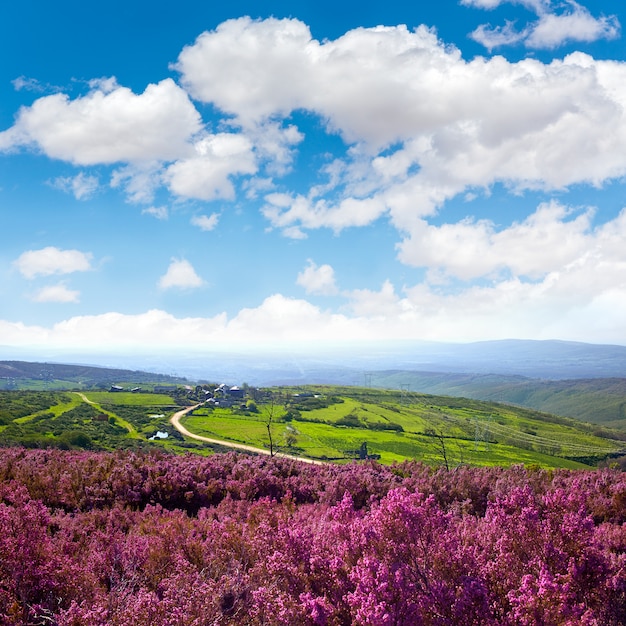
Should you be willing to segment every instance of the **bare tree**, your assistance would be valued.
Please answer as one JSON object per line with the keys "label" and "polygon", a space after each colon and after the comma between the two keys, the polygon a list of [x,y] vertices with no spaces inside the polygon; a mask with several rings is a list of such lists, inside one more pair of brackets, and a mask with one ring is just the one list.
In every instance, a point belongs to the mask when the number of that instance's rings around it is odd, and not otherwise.
{"label": "bare tree", "polygon": [[275,402],[273,393],[270,398],[270,402],[267,408],[265,422],[266,427],[268,434],[269,442],[270,456],[273,457],[275,453],[274,448],[273,438],[272,431],[272,426],[274,419]]}
{"label": "bare tree", "polygon": [[436,447],[443,460],[446,470],[449,471],[449,464],[446,447],[445,438],[440,431],[437,431],[433,429],[426,429],[425,434],[434,438],[436,442]]}

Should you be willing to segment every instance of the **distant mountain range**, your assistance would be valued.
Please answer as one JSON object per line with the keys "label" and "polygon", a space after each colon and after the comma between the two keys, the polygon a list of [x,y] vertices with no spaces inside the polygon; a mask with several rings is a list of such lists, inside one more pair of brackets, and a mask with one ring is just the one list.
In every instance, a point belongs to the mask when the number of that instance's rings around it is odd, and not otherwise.
{"label": "distant mountain range", "polygon": [[[50,362],[0,361],[0,378],[40,377],[45,376],[88,384],[99,381],[109,384],[124,380],[136,382],[182,382],[186,379],[239,384],[243,382],[258,386],[313,384],[329,384],[386,387],[415,392],[457,396],[511,403],[604,425],[626,429],[626,347],[559,341],[504,340],[461,344],[426,342],[371,343],[366,345],[334,346],[314,351],[295,348],[253,353],[167,352],[128,355],[104,354],[46,353],[45,358]],[[42,359],[31,352],[20,351],[22,358]],[[108,368],[94,367],[93,363],[107,364]],[[0,354],[16,351],[5,347]]]}

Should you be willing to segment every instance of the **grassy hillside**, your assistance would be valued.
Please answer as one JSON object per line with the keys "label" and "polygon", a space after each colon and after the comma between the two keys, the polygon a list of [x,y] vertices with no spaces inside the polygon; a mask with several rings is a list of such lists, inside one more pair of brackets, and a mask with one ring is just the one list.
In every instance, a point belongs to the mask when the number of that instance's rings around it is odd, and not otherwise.
{"label": "grassy hillside", "polygon": [[[364,388],[328,386],[311,386],[304,388],[275,388],[261,392],[250,389],[254,396],[227,406],[203,405],[184,418],[183,425],[198,435],[267,449],[270,445],[268,423],[274,449],[294,455],[336,462],[345,462],[368,454],[384,463],[413,459],[452,467],[460,464],[485,465],[535,464],[544,467],[587,467],[623,455],[625,446],[607,430],[599,437],[594,426],[570,419],[512,406],[475,400]],[[207,444],[188,442],[168,423],[182,400],[165,394],[144,393],[0,391],[0,442],[5,445],[20,444],[32,447],[48,447],[104,449],[164,447],[173,451],[195,450],[206,454],[214,448]],[[169,434],[165,439],[151,439],[158,431]]]}
{"label": "grassy hillside", "polygon": [[137,385],[144,384],[180,384],[185,383],[186,379],[160,374],[139,371],[79,365],[17,361],[0,361],[0,389],[61,390],[80,388],[86,388],[105,387],[122,382],[131,382]]}
{"label": "grassy hillside", "polygon": [[510,406],[474,400],[348,387],[309,386],[302,388],[307,396],[297,395],[293,388],[273,389],[274,401],[258,404],[256,412],[218,408],[203,407],[184,418],[184,425],[195,434],[268,448],[269,444],[267,426],[271,419],[273,443],[286,452],[324,460],[344,461],[358,456],[359,448],[365,443],[369,454],[378,455],[383,463],[416,458],[431,463],[490,465],[509,465],[513,463],[531,463],[546,467],[581,467],[620,454],[624,444],[619,441],[593,434],[594,427],[569,419]]}
{"label": "grassy hillside", "polygon": [[163,394],[141,393],[132,394],[100,392],[0,391],[0,444],[5,445],[23,445],[29,447],[81,448],[99,450],[112,450],[124,448],[149,448],[160,444],[149,440],[157,431],[168,432],[168,438],[163,445],[170,447],[182,444],[182,438],[168,423],[169,416],[179,407],[173,398]]}
{"label": "grassy hillside", "polygon": [[372,372],[371,379],[373,386],[388,388],[403,388],[424,393],[441,394],[500,402],[506,402],[547,412],[626,431],[626,378],[610,378],[563,380],[539,380],[516,376],[511,376],[398,371]]}

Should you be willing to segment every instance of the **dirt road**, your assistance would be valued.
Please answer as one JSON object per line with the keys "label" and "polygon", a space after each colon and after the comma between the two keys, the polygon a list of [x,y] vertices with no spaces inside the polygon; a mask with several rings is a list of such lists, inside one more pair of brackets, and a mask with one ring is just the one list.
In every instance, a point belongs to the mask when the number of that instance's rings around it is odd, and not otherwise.
{"label": "dirt road", "polygon": [[[210,438],[193,433],[186,428],[180,423],[180,419],[186,414],[201,405],[195,405],[183,409],[175,413],[170,419],[170,421],[174,428],[184,435],[188,437],[196,440],[228,447],[236,450],[240,450],[270,456],[270,452],[268,450],[251,446],[218,439]],[[290,459],[306,463],[318,465],[324,465],[322,461],[315,460],[282,453],[275,453],[274,456]]]}

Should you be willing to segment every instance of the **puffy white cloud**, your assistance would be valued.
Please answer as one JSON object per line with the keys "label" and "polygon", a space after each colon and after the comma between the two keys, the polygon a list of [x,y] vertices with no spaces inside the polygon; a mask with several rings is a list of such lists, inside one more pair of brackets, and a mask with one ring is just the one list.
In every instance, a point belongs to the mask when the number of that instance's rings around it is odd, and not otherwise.
{"label": "puffy white cloud", "polygon": [[350,300],[349,307],[354,314],[360,317],[368,317],[389,319],[394,320],[401,311],[402,306],[401,301],[395,292],[395,288],[391,282],[388,280],[383,283],[380,291],[377,292],[366,289],[355,290],[347,294]]}
{"label": "puffy white cloud", "polygon": [[230,177],[239,174],[254,174],[257,170],[256,160],[252,148],[251,142],[244,136],[226,133],[207,136],[195,144],[196,154],[186,159],[182,159],[170,165],[164,175],[164,179],[168,186],[176,195],[208,201],[220,198],[233,199],[235,194],[233,185]]}
{"label": "puffy white cloud", "polygon": [[268,173],[277,176],[282,176],[290,171],[295,152],[295,147],[304,139],[304,135],[292,124],[284,126],[272,121],[267,121],[245,128],[245,136],[253,143],[258,159],[263,162]]}
{"label": "puffy white cloud", "polygon": [[504,26],[499,26],[493,27],[484,24],[479,26],[472,32],[470,36],[473,40],[487,48],[490,52],[495,48],[507,45],[513,45],[527,38],[530,31],[530,29],[517,30],[514,22],[506,21]]}
{"label": "puffy white cloud", "polygon": [[[177,318],[163,311],[149,311],[138,316],[118,313],[75,317],[47,328],[0,321],[0,335],[5,345],[42,345],[80,348],[130,346],[149,351],[156,336],[161,346],[186,347],[209,345],[215,349],[264,345],[307,343],[313,347],[325,341],[331,344],[351,341],[409,339],[464,341],[504,338],[561,339],[622,344],[626,335],[626,209],[614,219],[593,229],[590,210],[573,211],[555,203],[540,205],[531,217],[500,230],[488,222],[470,222],[459,225],[444,225],[425,233],[426,262],[452,276],[460,276],[464,282],[450,281],[439,285],[429,280],[399,289],[390,279],[384,282],[379,290],[359,289],[341,294],[347,301],[342,314],[320,309],[307,301],[274,294],[255,307],[245,308],[230,317],[224,314],[209,318]],[[161,287],[198,287],[202,282],[187,260],[173,259]],[[317,293],[335,285],[334,271],[328,266],[317,266],[311,260],[297,281]],[[53,289],[40,291],[40,300],[61,300],[73,292]],[[470,279],[492,272],[492,278],[475,285]],[[30,270],[32,276],[41,273],[36,266]],[[480,246],[471,248],[474,239]]]}
{"label": "puffy white cloud", "polygon": [[201,287],[204,283],[203,279],[198,275],[189,261],[182,259],[173,258],[165,274],[158,280],[158,286],[162,289],[169,289],[173,288],[184,289],[191,289]]}
{"label": "puffy white cloud", "polygon": [[62,250],[52,246],[37,250],[30,250],[23,253],[13,262],[14,267],[26,278],[32,279],[38,276],[47,276],[57,274],[67,274],[82,271],[87,271],[91,269],[91,264],[92,254],[82,252],[78,250]]}
{"label": "puffy white cloud", "polygon": [[272,18],[261,21],[253,21],[249,17],[225,21],[214,31],[202,33],[192,45],[184,49],[173,67],[181,73],[183,86],[199,101],[215,103],[222,110],[236,115],[246,124],[281,113],[285,115],[305,104],[303,96],[309,92],[310,62],[320,45],[312,40],[309,28],[298,20],[279,20]]}
{"label": "puffy white cloud", "polygon": [[573,262],[595,246],[597,237],[591,233],[592,210],[587,210],[573,219],[568,219],[573,211],[558,203],[553,202],[540,205],[535,212],[523,221],[498,231],[493,223],[487,220],[474,221],[467,219],[457,223],[432,226],[423,221],[420,228],[415,228],[409,237],[398,246],[400,260],[410,265],[430,268],[464,280],[490,275],[505,269],[515,276],[523,276],[536,279]]}
{"label": "puffy white cloud", "polygon": [[304,288],[307,294],[324,295],[335,295],[338,291],[335,280],[334,270],[331,265],[326,264],[319,266],[309,259],[306,267],[298,274],[296,283]]}
{"label": "puffy white cloud", "polygon": [[[548,64],[529,58],[513,64],[501,57],[465,61],[457,50],[440,42],[434,32],[422,26],[411,32],[405,26],[354,29],[334,41],[314,41],[306,25],[293,19],[254,21],[244,18],[223,23],[216,31],[205,33],[181,53],[177,66],[185,86],[199,99],[217,105],[247,129],[261,128],[297,109],[313,112],[326,122],[329,132],[338,132],[349,146],[345,156],[324,168],[330,180],[305,194],[284,193],[269,195],[263,211],[272,224],[291,236],[302,237],[305,229],[325,226],[337,230],[350,226],[367,224],[388,212],[397,228],[410,231],[420,218],[437,210],[443,202],[473,187],[486,188],[499,181],[516,190],[528,188],[558,189],[582,182],[596,185],[626,175],[626,156],[622,148],[626,140],[626,63],[598,61],[579,52]],[[548,6],[541,3],[524,3],[535,11]]]}
{"label": "puffy white cloud", "polygon": [[[216,30],[204,33],[181,53],[175,66],[189,94],[222,110],[229,117],[220,121],[232,131],[208,134],[186,92],[169,79],[148,86],[142,94],[136,94],[111,79],[94,79],[89,93],[73,100],[62,93],[40,98],[20,111],[13,127],[0,134],[0,150],[34,145],[47,155],[77,164],[121,163],[111,177],[111,186],[123,189],[131,201],[153,204],[155,190],[164,185],[176,196],[207,201],[235,198],[237,183],[253,198],[261,187],[277,188],[269,177],[287,174],[303,135],[288,118],[295,109],[318,116],[328,132],[340,134],[346,151],[322,167],[329,180],[301,193],[285,191],[269,196],[263,211],[272,224],[290,237],[303,238],[306,229],[328,227],[338,231],[346,227],[366,225],[387,213],[398,230],[409,232],[454,195],[501,182],[515,190],[530,188],[557,189],[581,182],[595,185],[626,175],[626,63],[595,60],[579,52],[548,64],[529,58],[513,64],[500,57],[464,60],[458,50],[437,39],[436,31],[420,26],[412,31],[404,26],[353,29],[335,40],[316,41],[305,24],[295,19],[254,20],[243,18],[224,22]],[[592,21],[615,26],[613,18],[594,18],[577,3],[559,13],[548,0],[519,0],[540,17],[535,36],[546,42],[558,29],[583,32]],[[468,6],[491,9],[501,3],[496,0],[465,0]],[[512,27],[500,36],[518,36]]]}
{"label": "puffy white cloud", "polygon": [[98,189],[99,185],[99,180],[97,176],[89,175],[82,172],[72,177],[59,177],[51,181],[52,186],[67,193],[72,193],[77,200],[86,200],[93,196]]}
{"label": "puffy white cloud", "polygon": [[206,215],[200,215],[192,217],[191,224],[198,227],[204,231],[210,231],[214,230],[218,223],[220,215],[216,213],[214,213],[208,216]]}
{"label": "puffy white cloud", "polygon": [[66,94],[56,94],[40,98],[29,107],[22,108],[13,127],[0,134],[0,151],[23,146],[35,146],[49,157],[64,160],[79,165],[87,165],[174,159],[187,155],[191,152],[190,138],[202,129],[201,118],[186,93],[169,78],[155,84],[150,84],[141,95],[134,94],[130,89],[100,80],[87,95],[71,100]]}
{"label": "puffy white cloud", "polygon": [[131,348],[147,352],[153,351],[154,338],[159,337],[159,347],[192,348],[209,345],[213,349],[232,350],[234,345],[243,348],[308,345],[311,350],[324,343],[337,346],[343,342],[423,339],[445,341],[467,341],[516,337],[532,339],[558,339],[605,343],[622,343],[626,333],[626,263],[613,264],[609,269],[591,255],[561,271],[551,273],[539,282],[526,282],[513,278],[487,286],[476,286],[454,292],[446,292],[425,284],[405,289],[403,295],[398,295],[390,282],[386,281],[378,293],[360,289],[347,295],[351,301],[349,313],[339,314],[323,310],[306,301],[273,294],[256,307],[243,309],[230,318],[224,313],[208,318],[177,318],[167,312],[154,310],[138,315],[127,315],[115,312],[92,316],[77,316],[49,327],[33,326],[0,320],[0,333],[4,345],[34,345],[80,349],[103,348]]}
{"label": "puffy white cloud", "polygon": [[55,302],[56,303],[78,303],[80,299],[80,292],[70,289],[62,283],[43,287],[32,296],[32,300],[36,302],[43,303]]}

